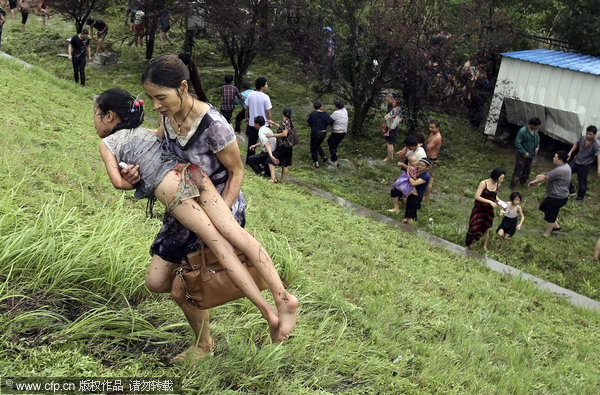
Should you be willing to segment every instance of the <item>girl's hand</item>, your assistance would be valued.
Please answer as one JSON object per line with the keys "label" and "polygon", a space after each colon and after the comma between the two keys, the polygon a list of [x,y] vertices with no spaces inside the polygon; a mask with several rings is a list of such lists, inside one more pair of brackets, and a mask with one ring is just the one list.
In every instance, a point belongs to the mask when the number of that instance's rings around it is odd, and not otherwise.
{"label": "girl's hand", "polygon": [[521,225],[519,225],[521,224],[517,225],[517,230],[521,230]]}
{"label": "girl's hand", "polygon": [[141,178],[139,174],[139,165],[133,165],[129,164],[126,168],[120,170],[120,173],[123,178],[126,181],[132,185],[134,185],[138,183],[141,179]]}
{"label": "girl's hand", "polygon": [[494,209],[498,207],[498,206],[495,202],[491,201],[490,200],[490,204]]}

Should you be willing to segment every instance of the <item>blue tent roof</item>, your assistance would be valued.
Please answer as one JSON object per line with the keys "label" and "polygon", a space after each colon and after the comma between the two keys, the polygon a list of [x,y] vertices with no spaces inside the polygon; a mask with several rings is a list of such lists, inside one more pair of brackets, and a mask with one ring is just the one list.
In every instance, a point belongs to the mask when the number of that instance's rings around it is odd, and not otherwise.
{"label": "blue tent roof", "polygon": [[540,49],[535,50],[529,50],[513,52],[501,53],[502,56],[541,64],[588,73],[595,75],[600,75],[600,58],[587,55],[552,50]]}

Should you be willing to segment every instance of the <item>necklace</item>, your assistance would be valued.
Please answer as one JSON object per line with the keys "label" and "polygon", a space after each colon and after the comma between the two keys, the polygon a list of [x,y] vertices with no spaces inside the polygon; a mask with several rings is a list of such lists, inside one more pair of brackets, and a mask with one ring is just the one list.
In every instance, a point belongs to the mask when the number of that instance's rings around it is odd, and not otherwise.
{"label": "necklace", "polygon": [[177,122],[176,118],[175,120],[175,115],[173,115],[173,120],[174,118],[176,125],[177,123],[178,130],[178,134],[180,134],[182,125],[185,121],[191,112],[193,108],[194,104],[194,98],[192,95],[192,104],[189,110],[186,115],[181,122],[182,123]]}

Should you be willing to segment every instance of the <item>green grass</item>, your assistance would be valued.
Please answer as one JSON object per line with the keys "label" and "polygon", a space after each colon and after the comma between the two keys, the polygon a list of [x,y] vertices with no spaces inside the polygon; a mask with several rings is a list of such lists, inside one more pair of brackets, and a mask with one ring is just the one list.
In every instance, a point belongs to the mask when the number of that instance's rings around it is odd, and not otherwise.
{"label": "green grass", "polygon": [[[161,221],[144,217],[144,202],[133,201],[131,192],[115,191],[105,174],[93,125],[91,93],[99,90],[95,82],[83,90],[52,72],[26,68],[0,57],[0,213],[0,376],[29,376],[182,377],[186,393],[248,392],[265,393],[596,393],[600,384],[599,313],[576,308],[561,298],[540,291],[530,283],[505,277],[484,268],[478,261],[451,254],[425,243],[422,239],[357,216],[293,184],[273,185],[248,173],[243,188],[249,202],[248,227],[272,255],[288,287],[300,300],[298,324],[292,338],[283,344],[270,344],[266,323],[247,299],[211,310],[211,328],[217,343],[214,356],[198,363],[171,366],[168,360],[190,344],[191,334],[182,313],[167,296],[150,294],[143,285],[149,245]],[[481,145],[454,122],[443,118],[446,147],[434,198],[421,211],[418,227],[436,227],[459,242],[467,219],[455,211],[469,212],[476,182],[488,172],[492,147]],[[349,141],[343,143],[342,157],[352,159],[353,170],[312,170],[306,157],[307,138],[296,150],[291,174],[383,212],[388,206],[387,191],[398,170],[368,159],[379,158],[383,148],[376,131],[372,142],[353,149]],[[508,245],[516,255],[521,242],[524,258],[541,248],[539,237],[524,231]],[[534,189],[526,198],[526,215],[533,210],[543,191]],[[468,159],[461,158],[452,147],[477,147]],[[511,152],[500,150],[499,165],[510,166]],[[539,228],[533,214],[526,221],[528,229]],[[460,178],[470,171],[476,173],[462,183]],[[588,218],[590,229],[595,229],[594,218]],[[444,228],[445,216],[453,219]],[[450,196],[442,200],[441,189]]]}

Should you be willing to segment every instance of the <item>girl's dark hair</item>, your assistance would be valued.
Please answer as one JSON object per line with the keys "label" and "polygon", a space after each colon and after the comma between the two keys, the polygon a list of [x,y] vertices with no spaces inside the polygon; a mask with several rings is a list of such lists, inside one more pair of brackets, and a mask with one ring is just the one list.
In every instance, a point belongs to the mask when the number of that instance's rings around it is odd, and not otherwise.
{"label": "girl's dark hair", "polygon": [[163,54],[153,58],[148,63],[141,78],[142,83],[149,82],[157,86],[177,89],[180,87],[183,80],[187,81],[189,86],[193,87],[195,93],[198,99],[205,102],[209,101],[203,89],[196,65],[189,53],[180,53],[179,56],[172,54]]}
{"label": "girl's dark hair", "polygon": [[282,113],[285,117],[289,119],[290,123],[290,125],[293,129],[293,125],[291,117],[292,113],[292,112],[291,108],[287,107],[285,107],[282,111]]}
{"label": "girl's dark hair", "polygon": [[144,112],[143,105],[139,104],[136,108],[134,104],[136,99],[126,90],[119,88],[115,88],[104,91],[100,94],[95,101],[102,115],[108,114],[108,111],[113,111],[120,119],[122,121],[111,130],[111,134],[112,134],[122,129],[132,129],[141,125],[144,119]]}
{"label": "girl's dark hair", "polygon": [[495,168],[490,174],[490,178],[495,181],[498,181],[501,175],[506,174],[504,170],[500,168]]}
{"label": "girl's dark hair", "polygon": [[334,105],[339,109],[345,108],[344,107],[344,103],[343,101],[339,99],[335,99],[334,101]]}
{"label": "girl's dark hair", "polygon": [[514,199],[518,198],[522,200],[522,196],[519,192],[515,191],[510,194],[509,198],[511,202],[515,200]]}

